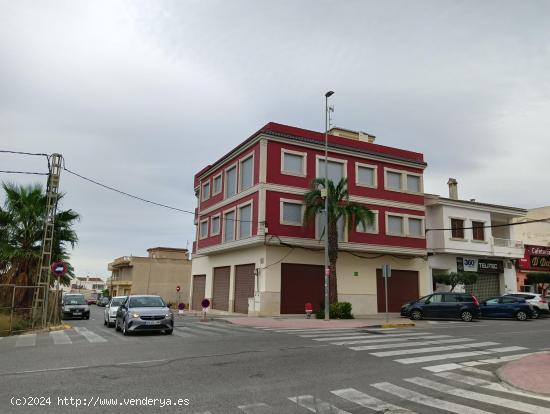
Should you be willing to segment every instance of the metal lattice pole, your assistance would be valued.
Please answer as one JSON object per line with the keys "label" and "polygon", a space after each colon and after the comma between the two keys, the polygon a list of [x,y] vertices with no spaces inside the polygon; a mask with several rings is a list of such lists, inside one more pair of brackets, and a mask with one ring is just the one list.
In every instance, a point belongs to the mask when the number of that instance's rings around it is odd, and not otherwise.
{"label": "metal lattice pole", "polygon": [[50,160],[50,166],[46,194],[47,200],[44,224],[44,230],[42,242],[42,249],[36,286],[37,286],[33,300],[33,325],[36,316],[41,308],[42,310],[42,326],[45,327],[49,321],[47,317],[48,313],[49,285],[50,287],[52,256],[54,231],[55,219],[59,194],[59,186],[62,158],[62,154],[52,154]]}

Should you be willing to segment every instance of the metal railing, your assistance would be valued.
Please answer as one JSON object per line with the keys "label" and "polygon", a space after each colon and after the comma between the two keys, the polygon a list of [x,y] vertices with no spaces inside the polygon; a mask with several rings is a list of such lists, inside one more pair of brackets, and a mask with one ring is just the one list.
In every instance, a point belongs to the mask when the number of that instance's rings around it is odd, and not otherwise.
{"label": "metal railing", "polygon": [[522,241],[506,239],[502,238],[493,238],[493,242],[494,246],[501,247],[515,248],[519,249],[523,249],[524,245]]}
{"label": "metal railing", "polygon": [[[6,336],[37,328],[44,328],[43,305],[37,308],[32,306],[32,300],[35,295],[37,290],[45,289],[45,286],[20,286],[12,284],[0,284],[0,336]],[[52,297],[49,307],[53,309],[55,302]]]}

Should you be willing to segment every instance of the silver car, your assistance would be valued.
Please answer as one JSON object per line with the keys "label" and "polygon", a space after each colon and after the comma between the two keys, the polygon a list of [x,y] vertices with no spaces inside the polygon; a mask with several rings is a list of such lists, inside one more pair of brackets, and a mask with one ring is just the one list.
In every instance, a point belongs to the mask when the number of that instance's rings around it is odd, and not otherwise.
{"label": "silver car", "polygon": [[116,316],[118,308],[127,298],[127,296],[114,296],[109,302],[106,306],[104,313],[104,324],[112,328],[115,324]]}
{"label": "silver car", "polygon": [[135,332],[152,331],[162,331],[167,334],[172,334],[173,330],[174,318],[173,314],[160,296],[156,295],[130,295],[119,307],[116,314],[115,327],[117,331],[121,331],[125,335]]}

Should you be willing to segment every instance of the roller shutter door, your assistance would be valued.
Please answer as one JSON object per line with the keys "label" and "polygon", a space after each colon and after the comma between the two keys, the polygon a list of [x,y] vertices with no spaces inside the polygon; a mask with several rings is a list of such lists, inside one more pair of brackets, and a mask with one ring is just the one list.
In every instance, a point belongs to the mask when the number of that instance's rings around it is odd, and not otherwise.
{"label": "roller shutter door", "polygon": [[[392,269],[391,276],[388,280],[388,311],[393,312],[399,312],[403,304],[419,297],[419,279],[417,271],[396,270]],[[378,312],[385,312],[385,299],[384,280],[381,269],[377,269],[377,296]]]}
{"label": "roller shutter door", "polygon": [[465,285],[465,292],[471,293],[479,299],[482,300],[501,295],[500,290],[500,278],[498,274],[478,274],[478,278],[476,283],[472,285]]}
{"label": "roller shutter door", "polygon": [[311,303],[315,313],[319,310],[324,299],[324,267],[321,265],[313,265],[282,263],[281,268],[281,314],[304,314],[304,303]]}
{"label": "roller shutter door", "polygon": [[194,275],[193,278],[192,306],[192,309],[200,311],[202,308],[201,303],[205,296],[206,275]]}
{"label": "roller shutter door", "polygon": [[214,268],[213,277],[213,286],[212,309],[227,311],[229,310],[229,297],[230,275],[230,267],[229,266],[225,267]]}
{"label": "roller shutter door", "polygon": [[255,274],[254,275],[255,268],[255,264],[249,264],[245,265],[240,265],[235,267],[235,280],[234,303],[234,312],[248,314],[248,298],[252,297],[254,296]]}

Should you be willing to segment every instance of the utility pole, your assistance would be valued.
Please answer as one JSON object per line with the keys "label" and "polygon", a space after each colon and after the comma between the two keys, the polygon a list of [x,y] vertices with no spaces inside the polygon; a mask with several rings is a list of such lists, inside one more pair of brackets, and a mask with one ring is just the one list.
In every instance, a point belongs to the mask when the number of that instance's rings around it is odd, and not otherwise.
{"label": "utility pole", "polygon": [[46,192],[47,200],[44,224],[44,229],[42,243],[42,250],[39,267],[39,271],[36,283],[37,288],[34,293],[33,302],[33,323],[40,309],[42,309],[41,320],[42,318],[42,326],[45,327],[49,321],[47,317],[48,313],[48,307],[49,291],[51,276],[52,255],[55,219],[59,194],[59,185],[62,159],[62,155],[56,153],[51,155],[50,160],[48,180]]}

